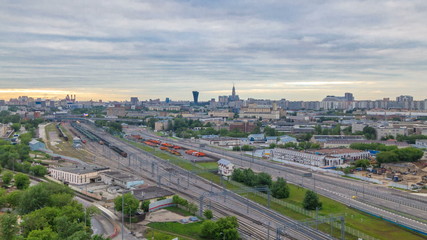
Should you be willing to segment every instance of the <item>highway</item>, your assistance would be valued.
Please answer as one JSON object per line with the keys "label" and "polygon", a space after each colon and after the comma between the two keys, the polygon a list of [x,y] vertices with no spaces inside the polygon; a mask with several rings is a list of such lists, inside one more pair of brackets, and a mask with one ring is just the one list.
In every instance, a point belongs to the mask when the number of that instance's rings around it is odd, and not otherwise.
{"label": "highway", "polygon": [[[180,168],[172,164],[167,161],[156,157],[130,144],[119,140],[92,126],[84,125],[110,142],[124,150],[129,154],[128,158],[124,158],[114,152],[107,147],[102,147],[102,150],[96,154],[101,154],[111,159],[110,165],[115,165],[123,171],[130,171],[141,176],[151,179],[163,186],[188,197],[205,208],[210,206],[215,211],[220,211],[227,215],[235,215],[238,219],[240,226],[239,231],[245,236],[257,239],[275,239],[276,235],[276,228],[281,227],[287,227],[286,236],[280,234],[282,238],[297,239],[333,239],[329,235],[309,227],[300,225],[295,221],[261,205],[232,192],[223,190],[224,188],[198,176],[193,173]],[[288,227],[299,225],[298,229]]]}
{"label": "highway", "polygon": [[[391,189],[353,180],[343,178],[309,170],[295,167],[288,167],[281,164],[255,159],[235,152],[227,151],[207,146],[201,149],[199,144],[193,142],[172,140],[168,138],[159,137],[147,131],[144,137],[161,140],[161,141],[179,145],[190,148],[199,149],[205,153],[229,160],[238,166],[249,167],[256,171],[269,173],[274,178],[279,177],[283,177],[290,182],[313,190],[322,195],[340,202],[357,209],[382,217],[388,220],[422,232],[427,232],[427,224],[415,219],[419,218],[427,220],[427,199],[423,197],[402,193],[397,190]],[[304,173],[312,173],[313,178],[304,178]],[[351,196],[358,196],[355,200]]]}

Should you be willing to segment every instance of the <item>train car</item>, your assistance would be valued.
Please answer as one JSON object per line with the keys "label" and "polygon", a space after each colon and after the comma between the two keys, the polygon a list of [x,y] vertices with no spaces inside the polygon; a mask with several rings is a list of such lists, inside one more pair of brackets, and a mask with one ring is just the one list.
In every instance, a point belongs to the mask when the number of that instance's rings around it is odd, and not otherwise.
{"label": "train car", "polygon": [[119,154],[124,157],[127,157],[128,154],[121,149],[115,146],[110,146],[111,149]]}
{"label": "train car", "polygon": [[161,142],[157,140],[150,139],[149,141],[148,139],[149,142],[159,145],[161,144]]}
{"label": "train car", "polygon": [[143,143],[149,146],[156,147],[157,145],[153,143],[148,141],[144,141]]}
{"label": "train car", "polygon": [[160,145],[167,147],[173,147],[174,145],[167,143],[163,143]]}
{"label": "train car", "polygon": [[59,137],[63,138],[66,142],[67,141],[69,140],[68,137],[60,127],[61,124],[59,122],[56,126],[57,129],[59,133],[58,132]]}
{"label": "train car", "polygon": [[193,153],[197,152],[194,150],[186,150],[185,153],[189,155],[193,155]]}

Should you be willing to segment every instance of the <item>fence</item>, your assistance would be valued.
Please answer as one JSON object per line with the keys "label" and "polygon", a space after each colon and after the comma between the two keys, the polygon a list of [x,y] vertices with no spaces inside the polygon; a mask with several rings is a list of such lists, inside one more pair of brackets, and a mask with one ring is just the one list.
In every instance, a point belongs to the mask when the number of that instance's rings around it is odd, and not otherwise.
{"label": "fence", "polygon": [[167,198],[169,199],[166,199],[154,202],[149,204],[149,212],[151,212],[164,208],[175,205],[173,202],[172,198]]}
{"label": "fence", "polygon": [[281,159],[277,157],[273,157],[272,160],[278,162],[286,163],[287,164],[296,166],[305,168],[309,168],[314,171],[329,173],[342,176],[342,175],[346,175],[345,174],[344,172],[331,169],[326,169],[314,166],[310,166],[308,165],[295,162],[282,159]]}
{"label": "fence", "polygon": [[381,184],[382,186],[383,182],[382,181],[375,179],[366,177],[353,174],[347,174],[345,175],[353,178],[355,178],[366,181],[378,184]]}
{"label": "fence", "polygon": [[[286,202],[282,200],[272,197],[271,196],[271,201],[284,207],[292,210],[293,211],[309,217],[313,219],[317,218],[316,217],[316,213],[313,211],[309,211],[303,208],[291,203]],[[368,235],[358,230],[348,226],[345,226],[345,232],[352,235],[365,240],[378,240],[378,239]],[[239,188],[249,192],[253,189],[244,185],[240,183],[233,181],[229,181],[231,184]],[[251,192],[254,194],[258,196],[266,199],[268,198],[267,194],[260,192]],[[332,225],[335,228],[340,229],[341,227],[340,223],[336,222],[333,222]]]}
{"label": "fence", "polygon": [[403,189],[409,190],[412,188],[407,185],[399,184],[394,182],[390,182],[388,185],[389,187],[393,187]]}

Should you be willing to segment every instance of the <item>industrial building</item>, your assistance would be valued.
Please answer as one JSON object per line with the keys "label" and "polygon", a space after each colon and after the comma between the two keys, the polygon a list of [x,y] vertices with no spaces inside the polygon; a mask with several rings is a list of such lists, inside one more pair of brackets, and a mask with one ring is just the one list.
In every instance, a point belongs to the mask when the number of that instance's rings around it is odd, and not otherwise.
{"label": "industrial building", "polygon": [[299,163],[301,164],[319,167],[334,167],[343,164],[344,160],[338,157],[328,156],[324,155],[320,155],[309,153],[290,150],[284,149],[274,149],[273,154],[274,157],[282,160]]}
{"label": "industrial building", "polygon": [[114,171],[110,171],[106,172],[100,173],[101,181],[108,185],[112,185],[119,186],[126,189],[130,189],[144,184],[144,181],[133,176],[127,175],[120,172]]}
{"label": "industrial building", "polygon": [[109,167],[104,167],[93,165],[77,165],[74,167],[69,167],[49,168],[50,176],[57,180],[67,183],[75,185],[80,185],[95,182],[101,182],[100,173],[110,171]]}

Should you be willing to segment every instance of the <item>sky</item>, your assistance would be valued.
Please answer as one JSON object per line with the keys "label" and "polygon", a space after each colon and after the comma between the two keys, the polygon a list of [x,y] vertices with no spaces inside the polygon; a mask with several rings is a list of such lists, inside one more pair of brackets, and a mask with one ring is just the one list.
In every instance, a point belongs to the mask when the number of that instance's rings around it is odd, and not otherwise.
{"label": "sky", "polygon": [[357,100],[391,98],[401,95],[410,95],[419,100],[427,98],[427,0],[378,0],[374,1],[362,0],[262,0],[217,0],[213,1],[199,0],[148,0],[144,1],[124,0],[117,1],[91,0],[56,1],[50,0],[0,0],[0,100],[23,95],[50,98],[64,98],[66,94],[76,94],[78,100],[128,100],[132,95],[142,100],[168,97],[174,100],[191,100],[193,90],[200,91],[200,100],[208,100],[223,95],[230,95],[233,84],[241,98],[259,98],[319,101],[327,95],[342,95],[346,92],[352,92]]}

